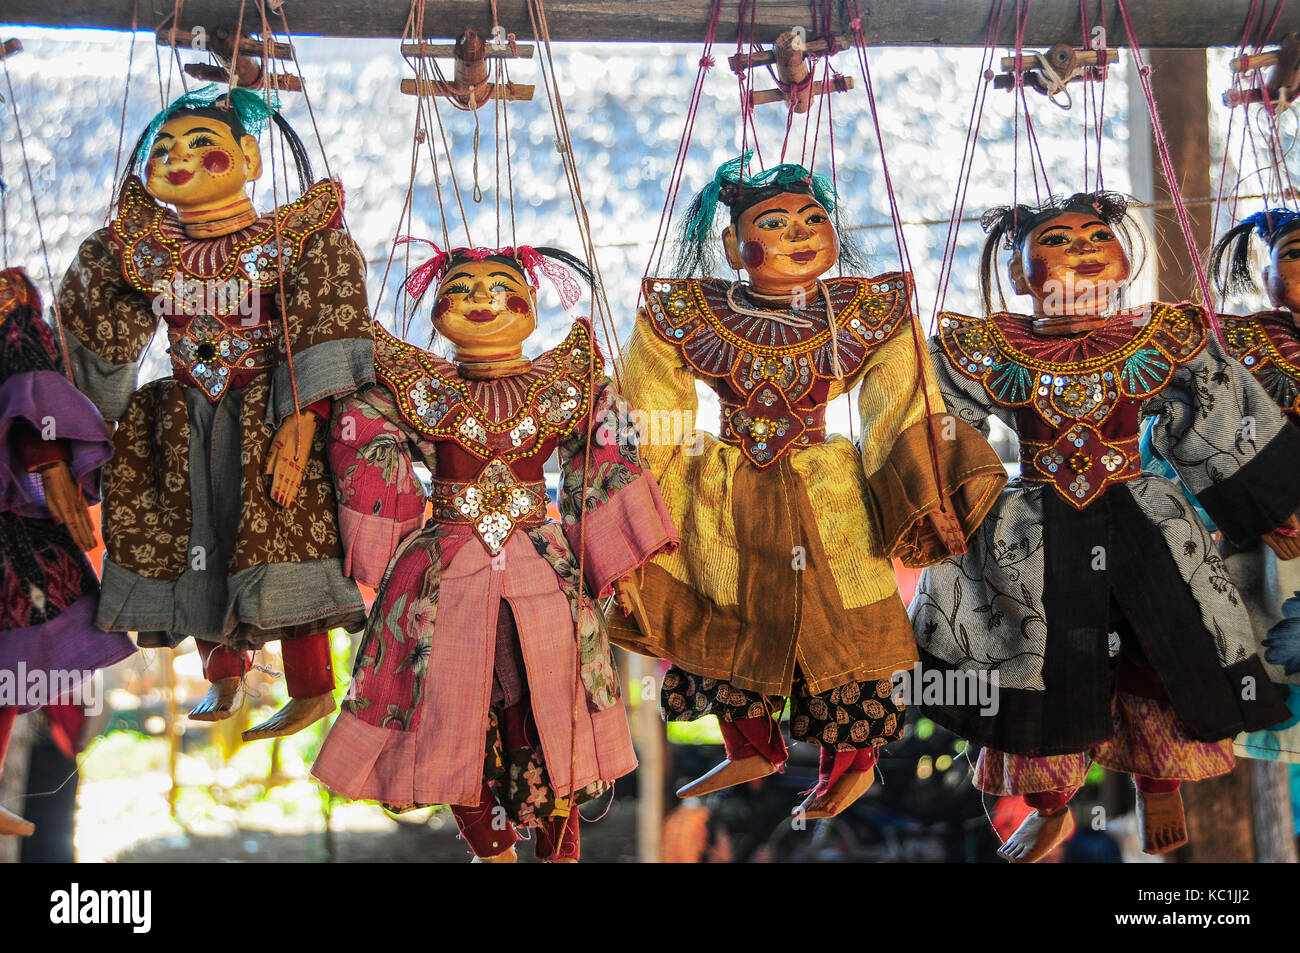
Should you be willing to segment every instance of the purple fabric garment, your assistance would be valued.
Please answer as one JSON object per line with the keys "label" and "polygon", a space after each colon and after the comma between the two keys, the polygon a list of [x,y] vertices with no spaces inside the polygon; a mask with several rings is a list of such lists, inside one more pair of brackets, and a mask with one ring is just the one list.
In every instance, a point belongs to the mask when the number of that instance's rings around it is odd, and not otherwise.
{"label": "purple fabric garment", "polygon": [[113,450],[107,427],[94,405],[64,376],[55,371],[39,370],[12,375],[0,385],[0,511],[11,511],[25,517],[48,518],[48,511],[39,489],[40,481],[27,473],[10,433],[14,420],[24,420],[40,432],[46,419],[52,417],[57,437],[67,442],[71,457],[68,467],[89,504],[98,503],[98,495],[95,484],[95,471],[111,458]]}
{"label": "purple fabric garment", "polygon": [[[13,680],[37,671],[52,672],[84,673],[68,682],[69,687],[90,676],[95,670],[108,667],[134,654],[137,648],[125,633],[106,633],[93,626],[97,597],[89,595],[76,601],[55,618],[44,624],[0,633],[0,678]],[[28,703],[17,705],[20,712],[33,711],[41,705]]]}
{"label": "purple fabric garment", "polygon": [[503,600],[500,604],[496,630],[492,704],[509,708],[527,697],[527,690],[523,673],[524,665],[515,619],[508,602]]}

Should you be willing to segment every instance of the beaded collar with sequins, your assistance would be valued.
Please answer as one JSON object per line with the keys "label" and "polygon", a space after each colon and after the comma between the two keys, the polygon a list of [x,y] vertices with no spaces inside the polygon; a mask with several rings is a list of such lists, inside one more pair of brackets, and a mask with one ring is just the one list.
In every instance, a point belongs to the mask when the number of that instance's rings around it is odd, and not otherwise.
{"label": "beaded collar with sequins", "polygon": [[[591,328],[586,319],[579,319],[561,344],[534,359],[529,369],[513,378],[477,382],[462,379],[451,362],[399,339],[377,324],[375,328],[376,377],[389,388],[405,421],[427,438],[453,439],[466,450],[483,459],[497,456],[511,460],[533,455],[549,436],[563,437],[572,432],[591,409],[593,378],[603,373],[603,361],[594,347]],[[508,405],[495,410],[485,407],[474,395],[481,390],[486,393],[507,385],[518,392]]]}
{"label": "beaded collar with sequins", "polygon": [[[341,217],[342,191],[336,183],[327,180],[319,182],[297,199],[260,218],[251,228],[214,239],[194,239],[187,236],[174,213],[148,195],[138,177],[128,178],[116,215],[108,229],[119,251],[124,278],[135,290],[151,295],[170,282],[177,273],[201,281],[238,281],[269,291],[278,287],[280,267],[287,271],[300,256],[308,238],[327,227],[337,227]],[[187,246],[192,249],[198,242],[205,248],[204,268],[196,267],[194,256],[183,254]]]}

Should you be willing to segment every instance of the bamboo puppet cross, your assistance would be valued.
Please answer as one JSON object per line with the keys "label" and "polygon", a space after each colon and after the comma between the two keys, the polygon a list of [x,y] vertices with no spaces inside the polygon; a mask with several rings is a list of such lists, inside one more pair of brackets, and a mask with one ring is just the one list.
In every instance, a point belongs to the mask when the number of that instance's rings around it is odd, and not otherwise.
{"label": "bamboo puppet cross", "polygon": [[267,40],[247,31],[241,34],[233,27],[219,27],[210,33],[200,26],[189,30],[163,26],[156,32],[157,45],[205,51],[212,55],[219,65],[203,63],[187,63],[183,68],[186,74],[201,81],[231,84],[241,88],[258,89],[269,88],[281,91],[302,92],[302,82],[299,76],[283,73],[267,72],[267,60],[290,61],[294,59],[294,50],[291,44]]}
{"label": "bamboo puppet cross", "polygon": [[[516,44],[513,33],[508,35],[498,25],[487,41],[472,29],[468,29],[452,44],[402,43],[402,54],[407,57],[433,60],[437,78],[422,77],[402,80],[399,88],[403,94],[425,96],[434,95],[449,98],[463,109],[477,109],[490,100],[532,101],[535,86],[509,82],[492,82],[489,78],[489,60],[527,59],[533,56],[533,46]],[[452,57],[454,61],[453,81],[448,82],[436,63],[436,57]]]}
{"label": "bamboo puppet cross", "polygon": [[1036,90],[1052,99],[1071,82],[1094,80],[1102,81],[1106,78],[1108,66],[1118,62],[1121,52],[1117,49],[1076,48],[1067,43],[1056,43],[1045,52],[1023,51],[1019,57],[1013,55],[1002,57],[1000,63],[1001,72],[993,77],[994,88],[1013,90],[1017,87],[1017,62],[1019,59],[1019,84]]}
{"label": "bamboo puppet cross", "polygon": [[[1300,34],[1292,32],[1285,35],[1277,49],[1263,53],[1239,55],[1230,62],[1235,81],[1250,75],[1250,83],[1244,88],[1234,87],[1223,94],[1223,103],[1230,107],[1266,102],[1275,114],[1285,111],[1294,101],[1300,90]],[[1270,67],[1268,74],[1265,78],[1261,71]]]}
{"label": "bamboo puppet cross", "polygon": [[736,75],[757,67],[775,67],[778,88],[752,91],[747,106],[784,101],[794,113],[804,114],[810,109],[813,97],[831,92],[841,92],[854,88],[853,77],[837,75],[827,80],[813,80],[813,61],[819,55],[833,55],[836,51],[848,49],[852,42],[847,38],[823,38],[808,40],[803,28],[782,32],[769,50],[736,54],[728,59],[729,66]]}

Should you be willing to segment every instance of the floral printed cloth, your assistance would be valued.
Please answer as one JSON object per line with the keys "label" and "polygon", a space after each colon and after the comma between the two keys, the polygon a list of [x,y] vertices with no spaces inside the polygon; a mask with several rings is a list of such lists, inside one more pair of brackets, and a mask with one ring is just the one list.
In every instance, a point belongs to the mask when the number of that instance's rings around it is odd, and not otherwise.
{"label": "floral printed cloth", "polygon": [[[341,795],[404,807],[425,804],[477,805],[485,778],[484,747],[494,728],[491,708],[498,616],[505,603],[514,617],[540,751],[501,755],[520,771],[546,772],[545,791],[513,799],[515,820],[526,824],[544,805],[629,773],[636,765],[603,617],[592,596],[612,592],[612,583],[678,542],[652,477],[640,467],[634,427],[611,382],[599,374],[601,363],[584,320],[560,346],[540,356],[521,375],[488,381],[464,380],[453,364],[382,333],[377,334],[377,386],[336,404],[330,446],[349,573],[380,587],[354,667],[352,687],[312,772]],[[411,465],[417,461],[430,469],[437,486],[478,487],[490,470],[527,487],[542,478],[542,464],[558,449],[561,467],[560,522],[510,509],[512,487],[494,483],[477,502],[460,494],[460,503],[480,520],[438,515],[453,503],[435,504],[433,520],[419,530],[426,498]],[[504,536],[485,534],[481,519],[498,513],[512,523]]]}

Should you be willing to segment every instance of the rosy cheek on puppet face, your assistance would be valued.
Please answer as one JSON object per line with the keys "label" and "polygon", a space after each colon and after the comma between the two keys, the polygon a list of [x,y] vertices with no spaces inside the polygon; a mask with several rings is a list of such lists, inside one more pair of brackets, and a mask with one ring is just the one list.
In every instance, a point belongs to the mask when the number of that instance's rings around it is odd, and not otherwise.
{"label": "rosy cheek on puppet face", "polygon": [[526,299],[519,295],[510,295],[507,299],[506,306],[509,311],[516,314],[526,314],[529,310],[529,305]]}
{"label": "rosy cheek on puppet face", "polygon": [[451,310],[452,304],[448,298],[445,297],[438,300],[434,312],[435,317],[441,318]]}
{"label": "rosy cheek on puppet face", "polygon": [[741,251],[743,262],[747,268],[752,269],[759,267],[763,262],[765,258],[765,254],[763,246],[760,242],[752,241],[747,241],[743,243]]}
{"label": "rosy cheek on puppet face", "polygon": [[1031,256],[1026,274],[1026,278],[1031,287],[1041,289],[1048,279],[1049,267],[1047,260],[1040,256]]}
{"label": "rosy cheek on puppet face", "polygon": [[222,174],[228,171],[233,163],[228,153],[214,150],[206,154],[202,161],[203,168],[210,173],[215,174]]}

